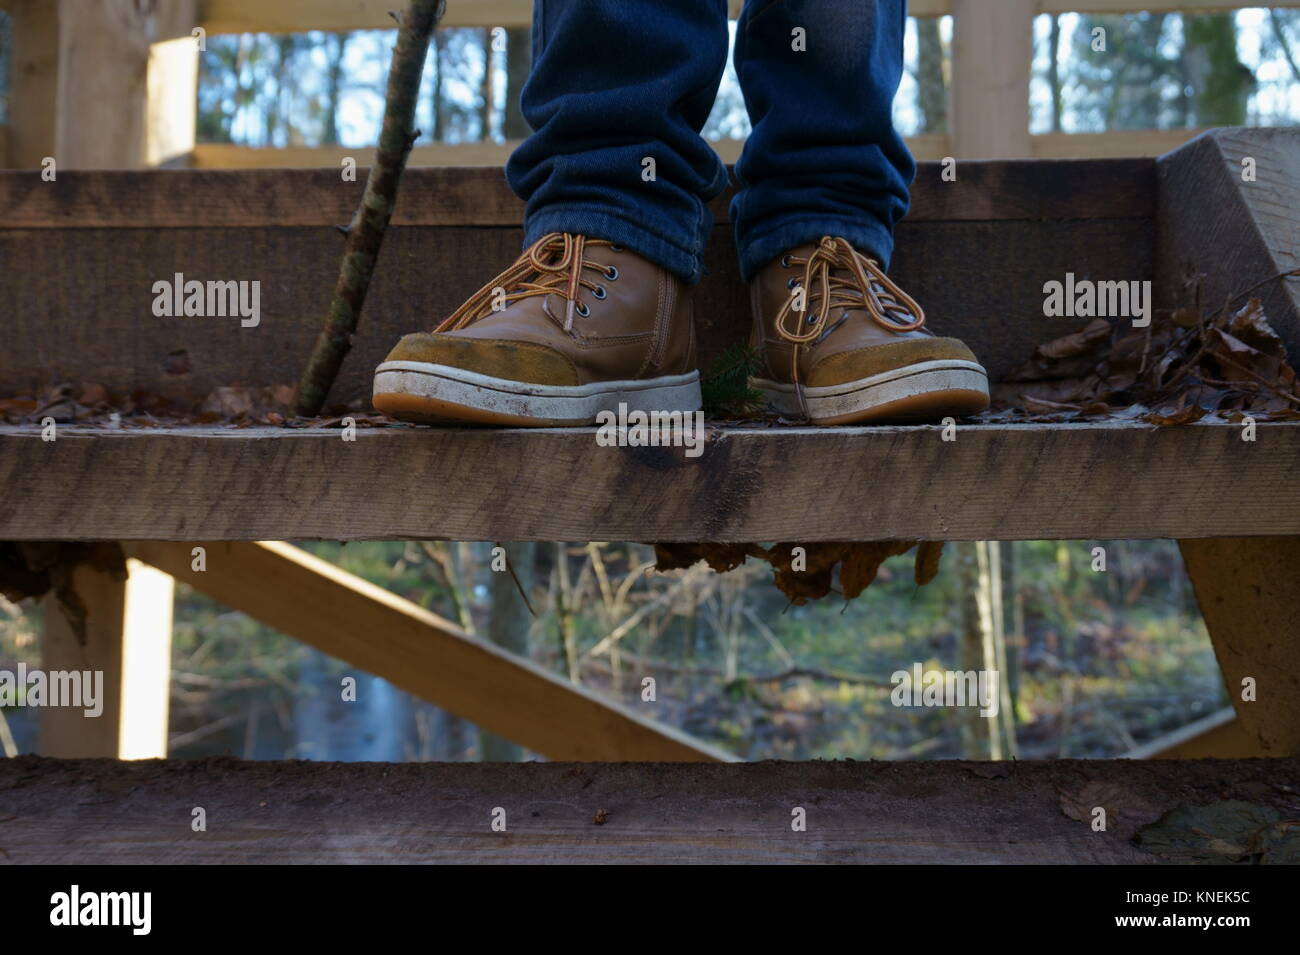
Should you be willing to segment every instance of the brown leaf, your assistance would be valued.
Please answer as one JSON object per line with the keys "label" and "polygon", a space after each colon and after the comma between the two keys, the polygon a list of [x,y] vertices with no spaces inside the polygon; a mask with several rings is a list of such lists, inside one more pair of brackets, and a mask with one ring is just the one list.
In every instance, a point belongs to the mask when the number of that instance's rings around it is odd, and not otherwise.
{"label": "brown leaf", "polygon": [[924,586],[934,579],[939,571],[944,543],[940,541],[936,542],[924,541],[918,543],[914,571],[914,581],[919,586]]}

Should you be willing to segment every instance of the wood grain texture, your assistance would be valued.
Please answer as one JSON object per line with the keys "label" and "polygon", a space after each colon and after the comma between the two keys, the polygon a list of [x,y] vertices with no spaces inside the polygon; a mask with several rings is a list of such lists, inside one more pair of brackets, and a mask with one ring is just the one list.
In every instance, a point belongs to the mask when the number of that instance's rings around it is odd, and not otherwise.
{"label": "wood grain texture", "polygon": [[[102,227],[146,229],[234,226],[331,226],[348,222],[363,192],[366,169],[359,169],[356,182],[344,182],[336,169],[299,169],[92,171],[61,174],[56,184],[41,183],[36,172],[0,173],[0,221],[5,229],[86,228]],[[1145,218],[1154,215],[1155,163],[1150,158],[1011,162],[962,161],[955,182],[942,182],[940,162],[919,163],[909,221],[982,221],[1101,218]],[[501,167],[411,167],[404,176],[393,225],[520,226],[524,205],[510,192]],[[710,206],[718,224],[727,224],[730,189]],[[374,150],[356,149],[348,153],[364,164]]]}
{"label": "wood grain texture", "polygon": [[[1178,807],[1237,798],[1295,813],[1300,767],[1296,760],[1065,761],[1001,764],[940,761],[923,763],[819,762],[707,765],[527,763],[523,764],[244,762],[228,759],[126,763],[15,758],[0,761],[0,863],[184,863],[942,863],[1147,864],[1171,861],[1132,843],[1135,829]],[[1110,823],[1103,833],[1065,814],[1063,804],[1105,805]],[[208,832],[190,832],[191,810],[198,804],[207,810]],[[792,809],[806,809],[807,831],[791,831]],[[491,831],[492,812],[505,810],[506,832]],[[607,813],[603,826],[592,822],[601,808]]]}
{"label": "wood grain texture", "polygon": [[[186,229],[0,229],[0,301],[13,346],[0,351],[0,395],[67,382],[97,382],[115,392],[142,390],[197,402],[221,385],[271,385],[296,382],[325,313],[342,245],[341,235],[325,225],[276,228],[209,227]],[[1042,317],[1042,284],[1072,271],[1079,277],[1150,279],[1153,231],[1150,218],[999,222],[907,221],[899,229],[893,276],[925,306],[933,330],[962,338],[977,352],[995,380],[1028,358],[1039,342],[1070,332],[1077,321]],[[335,403],[369,399],[373,370],[403,333],[431,328],[518,255],[523,237],[517,228],[407,226],[389,230],[354,345],[330,396]],[[740,278],[729,227],[719,226],[705,256],[706,277],[696,290],[696,326],[703,369],[729,345],[746,340],[750,325],[747,290]],[[179,272],[190,278],[261,281],[261,325],[243,329],[235,318],[156,318],[151,311],[153,283]],[[190,371],[176,375],[169,354],[185,351]]]}
{"label": "wood grain texture", "polygon": [[990,425],[961,427],[954,442],[941,441],[941,427],[712,429],[700,457],[686,458],[683,449],[599,447],[593,430],[360,429],[351,443],[338,430],[210,429],[95,431],[61,428],[57,441],[43,442],[36,428],[0,427],[0,539],[258,540],[349,539],[751,541],[1171,538],[1300,534],[1300,423],[1260,424],[1255,443],[1242,442],[1238,425],[1209,423],[1162,430],[1139,424]]}
{"label": "wood grain texture", "polygon": [[646,715],[620,707],[530,662],[466,634],[449,621],[288,544],[205,542],[206,570],[193,571],[191,546],[149,542],[130,546],[131,555],[181,579],[218,601],[455,714],[549,758],[588,761],[729,761],[732,757]]}
{"label": "wood grain texture", "polygon": [[[1179,541],[1182,554],[1221,668],[1228,696],[1237,712],[1237,721],[1263,755],[1300,755],[1300,537],[1265,537],[1259,538]],[[1256,683],[1253,701],[1243,700],[1243,680],[1250,678]]]}
{"label": "wood grain texture", "polygon": [[[1158,161],[1158,202],[1157,298],[1168,307],[1196,304],[1198,290],[1203,309],[1214,312],[1232,300],[1237,308],[1251,295],[1260,298],[1269,321],[1287,343],[1291,364],[1300,366],[1300,275],[1280,277],[1282,273],[1300,268],[1300,128],[1233,128],[1210,131]],[[1254,159],[1255,182],[1243,181],[1244,159]]]}

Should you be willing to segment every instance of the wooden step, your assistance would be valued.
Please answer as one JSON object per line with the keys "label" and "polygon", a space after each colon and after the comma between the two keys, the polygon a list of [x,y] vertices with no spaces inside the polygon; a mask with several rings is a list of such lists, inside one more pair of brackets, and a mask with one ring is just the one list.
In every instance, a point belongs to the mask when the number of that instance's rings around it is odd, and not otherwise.
{"label": "wooden step", "polygon": [[350,442],[339,429],[209,428],[102,430],[62,427],[50,443],[34,428],[0,427],[0,539],[248,540],[445,538],[467,540],[805,541],[891,539],[1052,539],[1179,538],[1300,534],[1300,423],[1259,424],[1254,442],[1243,441],[1240,425],[1221,423],[1159,429],[1137,423],[961,425],[947,442],[940,427],[848,428],[710,428],[701,456],[689,457],[682,448],[600,446],[594,429],[486,430],[398,427],[358,430]]}
{"label": "wooden step", "polygon": [[[0,395],[62,381],[99,383],[114,391],[142,390],[199,401],[218,386],[296,384],[328,305],[344,241],[334,227],[350,221],[364,181],[346,182],[330,170],[67,172],[50,184],[27,172],[0,172],[0,308],[18,350],[0,349]],[[996,377],[1025,360],[1038,343],[1072,330],[1079,322],[1043,318],[1043,283],[1071,271],[1081,278],[1149,280],[1155,276],[1155,160],[961,162],[956,182],[944,182],[940,163],[921,163],[910,215],[899,229],[893,274],[924,306],[935,330],[964,338]],[[368,398],[373,369],[402,334],[431,327],[511,262],[520,252],[523,205],[510,193],[499,168],[415,168],[407,172],[354,345],[331,397],[339,403]],[[709,273],[695,294],[702,366],[749,333],[748,294],[738,274],[726,195],[711,205],[717,224],[705,258]],[[157,318],[151,312],[153,284],[180,273],[191,279],[261,281],[261,324],[247,329],[231,318]]]}
{"label": "wooden step", "polygon": [[[1132,837],[1171,810],[1236,799],[1259,805],[1261,812],[1291,811],[1300,781],[1300,763],[1293,759],[977,763],[941,761],[925,763],[843,762],[724,764],[441,763],[353,764],[298,762],[57,760],[21,757],[0,761],[0,840],[7,863],[141,864],[170,863],[622,863],[1117,863],[1142,864],[1190,861]],[[1188,845],[1212,857],[1211,841],[1243,842],[1239,833],[1204,831]],[[189,830],[194,806],[203,806],[210,828],[197,836]],[[1106,830],[1093,831],[1094,808],[1106,809]],[[505,832],[491,829],[503,809]],[[791,826],[801,808],[806,829]]]}

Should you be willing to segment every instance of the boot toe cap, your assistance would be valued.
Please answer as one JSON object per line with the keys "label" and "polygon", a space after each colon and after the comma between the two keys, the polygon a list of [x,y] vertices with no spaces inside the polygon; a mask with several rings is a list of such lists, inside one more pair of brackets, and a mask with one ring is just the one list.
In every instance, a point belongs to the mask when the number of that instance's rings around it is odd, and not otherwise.
{"label": "boot toe cap", "polygon": [[571,361],[561,353],[542,344],[528,341],[463,337],[448,333],[417,333],[404,336],[387,356],[386,362],[402,361],[447,366],[495,378],[534,384],[568,386],[580,384],[579,376]]}
{"label": "boot toe cap", "polygon": [[830,355],[819,361],[810,369],[806,383],[810,387],[830,386],[848,383],[921,363],[935,361],[958,361],[977,362],[975,355],[962,341],[953,338],[920,337],[867,346]]}

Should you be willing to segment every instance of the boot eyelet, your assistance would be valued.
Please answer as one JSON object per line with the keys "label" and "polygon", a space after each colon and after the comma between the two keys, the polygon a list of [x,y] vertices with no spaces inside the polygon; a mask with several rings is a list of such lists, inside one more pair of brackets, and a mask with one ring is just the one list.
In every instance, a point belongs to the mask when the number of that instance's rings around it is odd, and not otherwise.
{"label": "boot eyelet", "polygon": [[578,302],[576,306],[576,311],[578,315],[585,318],[590,315],[590,308],[584,303]]}
{"label": "boot eyelet", "polygon": [[780,264],[782,268],[789,268],[791,265],[790,257],[788,254],[782,256],[780,260]]}
{"label": "boot eyelet", "polygon": [[796,278],[790,278],[787,283],[787,287],[792,290],[800,286],[800,281]]}
{"label": "boot eyelet", "polygon": [[610,265],[605,273],[608,280],[612,282],[618,280],[620,276],[620,273],[617,267]]}
{"label": "boot eyelet", "polygon": [[621,253],[625,251],[625,247],[621,245],[615,244],[611,244],[610,251],[616,253]]}
{"label": "boot eyelet", "polygon": [[607,296],[607,290],[602,286],[597,286],[595,290],[593,290],[593,297],[599,300],[604,300]]}
{"label": "boot eyelet", "polygon": [[807,324],[811,326],[816,324],[818,319],[818,315],[814,314],[808,316],[807,320]]}

